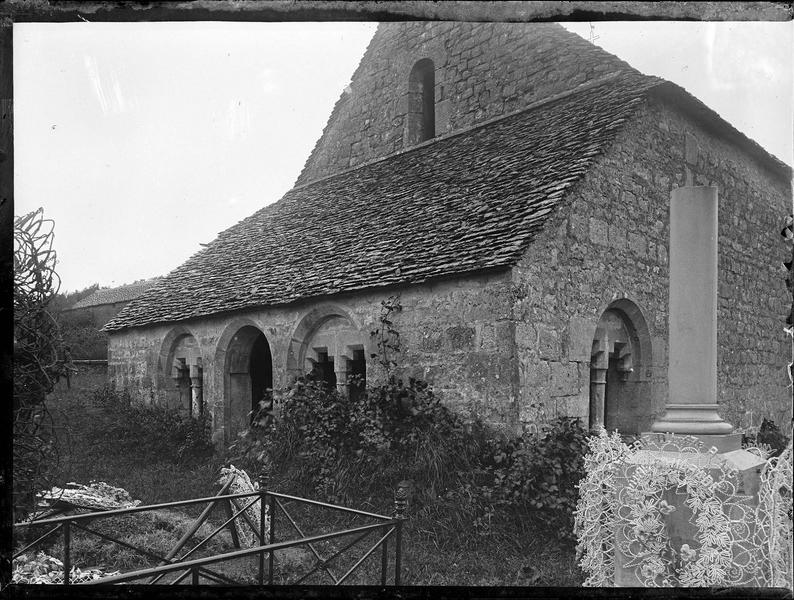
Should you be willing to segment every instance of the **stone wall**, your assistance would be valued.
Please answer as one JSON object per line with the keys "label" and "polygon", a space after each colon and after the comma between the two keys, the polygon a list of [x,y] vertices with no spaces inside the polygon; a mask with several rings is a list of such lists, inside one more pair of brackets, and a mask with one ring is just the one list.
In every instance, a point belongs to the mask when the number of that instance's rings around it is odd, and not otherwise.
{"label": "stone wall", "polygon": [[111,334],[109,368],[114,384],[138,390],[149,401],[166,402],[173,383],[168,374],[167,356],[178,335],[189,334],[197,340],[204,366],[204,394],[220,436],[229,417],[223,397],[229,393],[224,371],[227,351],[236,332],[248,324],[265,333],[272,355],[274,387],[283,387],[302,367],[294,349],[326,317],[339,314],[354,324],[365,347],[368,381],[379,378],[377,365],[370,355],[378,350],[369,333],[378,327],[381,301],[399,292],[403,311],[393,317],[404,351],[398,358],[401,376],[427,379],[450,407],[503,426],[534,425],[559,415],[589,417],[592,344],[600,318],[609,308],[630,315],[639,332],[634,370],[626,374],[621,401],[638,422],[637,429],[647,429],[667,400],[668,217],[670,190],[681,185],[717,185],[720,197],[718,352],[718,390],[722,416],[737,426],[758,425],[762,417],[771,417],[779,424],[789,422],[791,409],[786,367],[790,350],[782,328],[789,301],[780,265],[786,249],[779,235],[782,217],[789,212],[790,185],[698,121],[658,100],[650,100],[619,135],[615,144],[575,188],[512,272],[474,275],[399,289],[385,289],[220,316],[183,324],[125,330]]}
{"label": "stone wall", "polygon": [[556,24],[519,23],[407,22],[381,24],[352,78],[351,84],[338,101],[323,132],[297,181],[302,184],[408,148],[409,76],[412,68],[420,59],[431,58],[435,67],[435,135],[449,133],[519,109],[541,99],[570,89],[587,81],[630,66]]}
{"label": "stone wall", "polygon": [[374,381],[383,376],[371,354],[377,352],[377,345],[370,333],[378,327],[382,301],[398,293],[403,310],[392,317],[404,350],[397,358],[400,365],[398,376],[422,378],[430,382],[448,405],[467,415],[478,416],[496,425],[513,426],[517,419],[514,327],[509,318],[512,287],[508,270],[405,288],[335,296],[328,301],[305,302],[284,307],[275,307],[168,325],[120,330],[110,334],[109,377],[116,387],[134,390],[145,401],[166,404],[172,400],[174,385],[167,362],[173,346],[184,335],[192,335],[198,343],[203,365],[203,394],[218,436],[224,435],[224,421],[230,417],[224,398],[229,392],[225,371],[226,354],[236,332],[250,324],[266,334],[272,355],[274,387],[284,387],[295,374],[294,351],[296,340],[305,329],[309,340],[313,326],[305,327],[305,321],[315,314],[345,316],[360,330],[367,361],[367,380]]}
{"label": "stone wall", "polygon": [[616,144],[578,186],[520,262],[514,274],[518,295],[513,311],[519,360],[520,421],[533,422],[561,414],[588,416],[591,343],[600,317],[613,301],[624,297],[639,307],[646,321],[652,354],[629,379],[647,387],[648,412],[639,429],[646,427],[663,407],[667,396],[668,209],[671,188],[684,185],[717,185],[719,192],[719,243],[718,384],[721,415],[737,426],[758,425],[762,417],[770,417],[780,424],[791,419],[791,392],[785,372],[791,348],[782,330],[789,299],[778,266],[785,251],[779,233],[782,217],[790,211],[790,186],[746,154],[672,107],[654,101],[620,134]]}

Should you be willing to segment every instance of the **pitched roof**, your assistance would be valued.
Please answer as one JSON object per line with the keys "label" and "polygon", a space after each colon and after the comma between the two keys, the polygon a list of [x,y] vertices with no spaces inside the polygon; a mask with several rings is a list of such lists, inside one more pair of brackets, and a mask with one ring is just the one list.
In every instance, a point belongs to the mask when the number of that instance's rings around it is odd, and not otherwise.
{"label": "pitched roof", "polygon": [[127,306],[103,328],[109,331],[130,327],[176,321],[257,306],[284,304],[305,298],[395,284],[421,283],[432,278],[515,264],[564,194],[585,173],[658,79],[628,72],[591,82],[518,112],[417,146],[410,150],[292,189],[280,201],[264,208],[218,235],[214,241],[164,278],[161,283]]}
{"label": "pitched roof", "polygon": [[130,301],[141,296],[143,292],[157,284],[163,278],[159,277],[155,277],[150,279],[126,285],[110,288],[102,288],[98,289],[88,296],[77,302],[67,310],[71,310],[128,301]]}

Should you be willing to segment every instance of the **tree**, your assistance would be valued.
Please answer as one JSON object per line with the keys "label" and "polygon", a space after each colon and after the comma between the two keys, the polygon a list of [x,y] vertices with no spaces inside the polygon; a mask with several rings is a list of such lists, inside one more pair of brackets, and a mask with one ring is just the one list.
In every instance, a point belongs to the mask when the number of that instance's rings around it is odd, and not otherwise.
{"label": "tree", "polygon": [[14,218],[14,343],[13,452],[14,507],[17,512],[31,510],[35,503],[35,493],[46,487],[47,475],[58,460],[57,444],[51,418],[46,408],[46,397],[52,390],[59,377],[63,376],[71,366],[65,357],[58,325],[46,308],[59,289],[60,281],[55,270],[56,254],[52,247],[54,235],[54,221],[44,218],[41,208],[24,216]]}

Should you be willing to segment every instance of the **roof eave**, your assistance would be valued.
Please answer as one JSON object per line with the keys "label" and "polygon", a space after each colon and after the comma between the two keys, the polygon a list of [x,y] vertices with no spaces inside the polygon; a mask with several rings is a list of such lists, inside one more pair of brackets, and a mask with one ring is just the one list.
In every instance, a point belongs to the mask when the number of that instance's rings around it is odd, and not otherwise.
{"label": "roof eave", "polygon": [[379,290],[417,285],[431,284],[450,279],[454,279],[467,276],[475,276],[491,273],[506,272],[514,268],[517,258],[511,262],[503,264],[476,268],[470,270],[440,274],[432,276],[420,281],[392,282],[381,285],[373,285],[354,289],[297,298],[286,302],[277,302],[266,304],[253,305],[224,311],[220,311],[207,314],[195,315],[173,320],[159,320],[137,325],[123,325],[117,328],[107,329],[107,325],[111,324],[112,320],[99,330],[111,335],[126,330],[158,326],[177,323],[182,323],[193,320],[210,318],[257,310],[285,307],[305,302],[321,302],[347,294],[369,293]]}

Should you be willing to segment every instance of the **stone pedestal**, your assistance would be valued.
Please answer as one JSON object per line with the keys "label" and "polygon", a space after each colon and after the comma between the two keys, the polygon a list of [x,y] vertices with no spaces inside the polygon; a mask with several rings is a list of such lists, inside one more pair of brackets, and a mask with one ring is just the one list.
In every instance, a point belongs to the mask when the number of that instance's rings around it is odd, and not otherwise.
{"label": "stone pedestal", "polygon": [[[726,503],[726,517],[732,521],[740,520],[739,510],[754,510],[758,503],[761,470],[765,463],[758,455],[741,449],[711,454],[707,452],[695,453],[686,453],[671,451],[642,450],[633,455],[618,479],[618,494],[627,485],[639,465],[645,463],[682,461],[706,470],[713,478],[718,479],[723,475],[720,471],[734,469],[737,473],[738,487],[732,499],[736,500],[743,496],[749,497],[738,505]],[[687,494],[685,490],[667,489],[662,496],[668,505],[675,509],[662,517],[672,548],[679,552],[685,543],[691,550],[700,551],[703,542],[698,539],[697,515],[686,505]],[[635,567],[631,565],[631,558],[620,552],[620,542],[625,540],[624,532],[618,528],[615,541],[615,586],[620,587],[641,587],[645,585],[639,576]],[[750,585],[754,574],[754,567],[743,568],[750,559],[746,545],[732,544],[733,562],[732,566],[738,574],[731,580],[731,585]],[[751,540],[755,534],[752,520],[744,535]]]}

